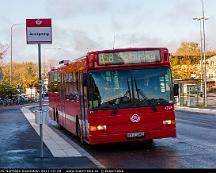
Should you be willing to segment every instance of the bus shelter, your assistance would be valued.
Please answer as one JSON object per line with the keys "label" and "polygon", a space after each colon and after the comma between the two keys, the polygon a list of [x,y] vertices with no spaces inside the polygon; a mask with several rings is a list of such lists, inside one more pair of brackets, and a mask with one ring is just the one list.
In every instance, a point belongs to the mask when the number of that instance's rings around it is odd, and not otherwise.
{"label": "bus shelter", "polygon": [[174,84],[177,84],[178,86],[179,92],[178,96],[175,97],[176,104],[180,106],[197,106],[203,103],[203,95],[201,89],[201,80],[199,79],[191,78],[189,79],[178,79],[174,80]]}

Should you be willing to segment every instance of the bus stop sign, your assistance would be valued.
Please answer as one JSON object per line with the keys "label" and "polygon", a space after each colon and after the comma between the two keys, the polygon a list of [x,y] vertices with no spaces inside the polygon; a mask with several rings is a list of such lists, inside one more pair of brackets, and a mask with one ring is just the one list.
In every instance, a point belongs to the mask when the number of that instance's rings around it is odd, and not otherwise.
{"label": "bus stop sign", "polygon": [[41,60],[41,44],[51,44],[52,42],[52,30],[51,19],[26,19],[26,36],[27,44],[38,44],[38,66],[39,68],[38,73],[39,79],[38,77],[39,93],[39,112],[36,112],[36,124],[37,122],[40,126],[40,130],[41,146],[41,157],[43,157],[43,124],[45,121],[46,117],[43,113],[42,108],[42,86],[43,82],[42,79]]}
{"label": "bus stop sign", "polygon": [[52,42],[52,30],[51,19],[26,19],[26,36],[27,44],[37,44],[42,43],[51,44]]}

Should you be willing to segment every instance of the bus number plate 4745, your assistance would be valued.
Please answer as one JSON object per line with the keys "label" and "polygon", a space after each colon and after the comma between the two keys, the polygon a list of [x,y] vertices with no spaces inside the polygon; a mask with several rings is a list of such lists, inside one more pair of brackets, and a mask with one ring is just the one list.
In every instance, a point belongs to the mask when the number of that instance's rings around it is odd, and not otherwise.
{"label": "bus number plate 4745", "polygon": [[127,133],[127,138],[139,138],[144,137],[144,132],[137,132],[133,133]]}

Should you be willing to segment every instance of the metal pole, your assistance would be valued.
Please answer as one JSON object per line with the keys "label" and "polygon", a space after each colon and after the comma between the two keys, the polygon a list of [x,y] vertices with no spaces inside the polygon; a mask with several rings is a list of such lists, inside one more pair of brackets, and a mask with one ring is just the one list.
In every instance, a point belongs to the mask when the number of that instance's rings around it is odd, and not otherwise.
{"label": "metal pole", "polygon": [[40,124],[40,131],[41,145],[41,158],[43,158],[43,124]]}
{"label": "metal pole", "polygon": [[22,23],[18,24],[15,24],[11,25],[10,32],[10,40],[11,44],[10,42],[11,49],[10,54],[11,54],[10,63],[10,85],[12,85],[12,67],[13,53],[13,27],[17,26],[18,25],[22,25]]}
{"label": "metal pole", "polygon": [[13,40],[12,37],[12,30],[14,25],[12,25],[11,28],[10,32],[11,40],[11,53],[10,66],[10,85],[12,85],[12,57],[13,59],[12,54],[12,47],[13,49],[12,43],[13,45],[12,40]]}
{"label": "metal pole", "polygon": [[41,45],[39,42],[38,47],[38,60],[39,74],[39,107],[42,112],[42,76],[41,61]]}
{"label": "metal pole", "polygon": [[200,40],[201,38],[200,43],[200,63],[201,73],[200,77],[201,81],[201,88],[200,89],[202,93],[203,91],[203,60],[202,53],[203,47],[202,40],[203,42],[202,33],[202,23],[201,19],[199,19],[200,25]]}
{"label": "metal pole", "polygon": [[204,8],[204,4],[203,0],[201,0],[202,6],[202,16],[203,32],[203,43],[204,59],[204,106],[207,106],[207,83],[206,68],[206,48],[205,33],[205,17]]}
{"label": "metal pole", "polygon": [[[41,113],[42,114],[43,114],[42,105],[42,80],[41,65],[41,45],[39,42],[38,47],[38,58],[39,74],[39,83],[38,81],[39,85],[39,109]],[[44,125],[40,124],[40,130],[41,146],[41,157],[43,157],[43,126]]]}

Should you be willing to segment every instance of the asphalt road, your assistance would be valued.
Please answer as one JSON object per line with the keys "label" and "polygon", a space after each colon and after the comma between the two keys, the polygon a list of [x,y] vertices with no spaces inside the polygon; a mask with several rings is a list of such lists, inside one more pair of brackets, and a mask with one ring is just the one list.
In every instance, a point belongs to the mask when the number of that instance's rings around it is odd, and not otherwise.
{"label": "asphalt road", "polygon": [[205,114],[199,113],[193,113],[181,111],[177,111],[177,138],[156,139],[152,143],[140,142],[134,143],[112,144],[101,145],[93,146],[89,146],[86,144],[81,144],[77,141],[75,137],[64,130],[59,131],[57,132],[62,133],[78,144],[88,152],[96,159],[101,163],[107,168],[175,168],[216,168],[216,116],[212,115]]}

